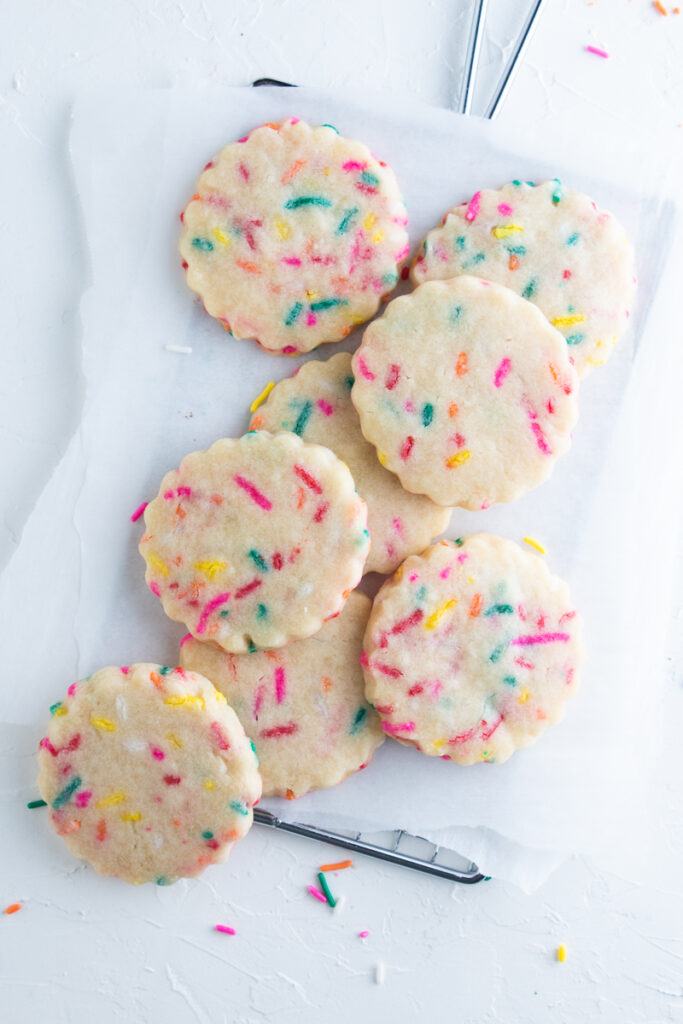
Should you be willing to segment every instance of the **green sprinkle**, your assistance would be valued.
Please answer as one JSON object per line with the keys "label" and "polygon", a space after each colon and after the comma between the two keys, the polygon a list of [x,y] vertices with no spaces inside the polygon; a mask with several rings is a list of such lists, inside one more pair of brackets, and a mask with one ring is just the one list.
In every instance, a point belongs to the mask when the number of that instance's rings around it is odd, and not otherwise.
{"label": "green sprinkle", "polygon": [[516,680],[514,677],[510,676],[506,676],[503,680],[504,683],[510,686],[515,686],[516,684]]}
{"label": "green sprinkle", "polygon": [[76,777],[71,780],[57,796],[52,805],[54,809],[58,809],[68,802],[76,790],[81,787],[82,781],[80,777]]}
{"label": "green sprinkle", "polygon": [[512,183],[513,185],[518,187],[522,185],[522,181],[518,179],[516,179],[512,181]]}
{"label": "green sprinkle", "polygon": [[358,214],[360,208],[356,207],[345,212],[343,217],[336,230],[336,234],[343,234],[349,229],[351,220]]}
{"label": "green sprinkle", "polygon": [[225,609],[221,611],[220,610],[219,617],[226,618],[228,617],[230,613],[229,609]]}
{"label": "green sprinkle", "polygon": [[367,714],[367,709],[364,707],[360,707],[355,714],[351,727],[350,732],[351,735],[355,735],[360,729]]}
{"label": "green sprinkle", "polygon": [[285,326],[292,326],[299,316],[303,309],[303,303],[297,302],[292,306],[284,320]]}
{"label": "green sprinkle", "polygon": [[347,376],[345,379],[345,383],[348,389],[350,390],[353,386],[355,382],[355,380],[353,376]]}
{"label": "green sprinkle", "polygon": [[160,675],[164,676],[173,670],[169,667],[167,666],[160,668]]}
{"label": "green sprinkle", "polygon": [[464,541],[462,537],[457,537],[454,542],[457,547],[462,547],[464,543]]}
{"label": "green sprinkle", "polygon": [[57,701],[57,702],[50,706],[49,710],[52,715],[54,715],[54,714],[58,708],[62,707],[62,703],[61,701]]}
{"label": "green sprinkle", "polygon": [[312,412],[313,406],[311,401],[306,401],[299,414],[293,429],[294,433],[301,437],[302,436]]}
{"label": "green sprinkle", "polygon": [[526,299],[531,299],[535,293],[537,288],[537,278],[532,278],[529,282],[524,289],[522,293],[522,297]]}
{"label": "green sprinkle", "polygon": [[345,306],[349,304],[347,299],[332,298],[321,300],[311,303],[309,307],[311,311],[315,312],[324,310],[338,306]]}
{"label": "green sprinkle", "polygon": [[398,279],[398,275],[395,273],[386,273],[382,278],[382,282],[385,287],[393,287],[396,283]]}
{"label": "green sprinkle", "polygon": [[268,566],[263,557],[256,549],[252,549],[248,551],[248,555],[259,569],[260,571],[264,572],[268,572]]}
{"label": "green sprinkle", "polygon": [[416,595],[416,601],[421,602],[425,600],[427,595],[427,589],[423,584],[419,589]]}
{"label": "green sprinkle", "polygon": [[506,646],[507,645],[503,644],[495,648],[495,649],[490,656],[490,662],[495,663],[498,661],[505,650]]}
{"label": "green sprinkle", "polygon": [[32,801],[28,802],[27,807],[29,809],[34,809],[42,807],[47,806],[47,802],[41,799],[37,799]]}
{"label": "green sprinkle", "polygon": [[336,900],[332,895],[323,872],[319,872],[318,875],[320,886],[325,896],[330,907],[333,908],[336,906]]}
{"label": "green sprinkle", "polygon": [[197,237],[192,239],[192,246],[197,249],[201,251],[206,251],[206,252],[214,250],[214,245],[210,240]]}
{"label": "green sprinkle", "polygon": [[487,616],[495,614],[512,614],[514,610],[512,606],[508,604],[496,604],[491,607],[484,612],[484,615]]}
{"label": "green sprinkle", "polygon": [[316,206],[327,207],[333,206],[330,200],[323,197],[315,196],[304,196],[288,200],[285,204],[285,209],[297,209],[303,206],[314,205]]}
{"label": "green sprinkle", "polygon": [[578,241],[580,237],[579,233],[576,232],[569,236],[566,243],[569,247],[575,245]]}
{"label": "green sprinkle", "polygon": [[374,174],[364,169],[360,176],[360,180],[365,184],[373,187],[377,187],[380,183],[379,178]]}
{"label": "green sprinkle", "polygon": [[248,809],[245,803],[240,801],[233,800],[230,803],[231,808],[240,814],[246,816],[248,813]]}
{"label": "green sprinkle", "polygon": [[156,884],[160,886],[166,886],[172,884],[171,880],[164,876],[159,876],[156,880]]}
{"label": "green sprinkle", "polygon": [[511,254],[518,255],[526,255],[527,251],[525,246],[521,245],[517,246],[505,246],[506,250]]}
{"label": "green sprinkle", "polygon": [[267,606],[263,604],[259,604],[257,608],[257,618],[261,619],[267,616],[268,613]]}
{"label": "green sprinkle", "polygon": [[253,642],[254,641],[250,638],[249,637],[248,652],[251,653],[257,653],[259,649],[257,647]]}
{"label": "green sprinkle", "polygon": [[526,181],[526,184],[531,187],[536,187],[536,183],[533,181],[528,181],[530,180]]}
{"label": "green sprinkle", "polygon": [[462,305],[458,305],[453,307],[450,314],[450,318],[451,322],[456,323],[459,321],[462,315],[463,309]]}
{"label": "green sprinkle", "polygon": [[334,126],[334,125],[326,123],[321,125],[321,127],[327,127],[333,130],[336,134],[340,134],[338,129]]}
{"label": "green sprinkle", "polygon": [[554,205],[558,205],[562,197],[562,185],[559,179],[556,178],[557,185],[555,189],[552,194],[552,201]]}
{"label": "green sprinkle", "polygon": [[572,345],[576,345],[582,342],[586,335],[580,332],[569,335],[566,339],[567,344]]}
{"label": "green sprinkle", "polygon": [[485,261],[486,257],[483,252],[479,252],[471,257],[470,259],[462,264],[462,269],[467,269],[484,261]]}
{"label": "green sprinkle", "polygon": [[455,240],[455,245],[457,250],[462,251],[466,248],[466,240],[465,236],[458,236]]}
{"label": "green sprinkle", "polygon": [[208,830],[202,832],[202,838],[207,839],[212,839],[213,837],[213,832]]}
{"label": "green sprinkle", "polygon": [[423,406],[422,415],[422,422],[424,427],[429,427],[433,420],[434,408],[432,404],[427,403]]}

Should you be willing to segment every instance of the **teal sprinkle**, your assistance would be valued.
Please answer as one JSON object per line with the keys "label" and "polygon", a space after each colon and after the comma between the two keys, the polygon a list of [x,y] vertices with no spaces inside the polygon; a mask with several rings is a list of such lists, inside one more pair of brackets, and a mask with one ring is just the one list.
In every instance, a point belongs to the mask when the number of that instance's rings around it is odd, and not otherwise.
{"label": "teal sprinkle", "polygon": [[526,255],[527,250],[525,246],[520,245],[518,246],[505,246],[506,250],[511,254],[518,255]]}
{"label": "teal sprinkle", "polygon": [[535,293],[537,288],[537,278],[532,278],[529,282],[524,289],[522,293],[522,297],[526,299],[531,299]]}
{"label": "teal sprinkle", "polygon": [[230,807],[238,813],[246,816],[248,813],[248,809],[245,803],[238,801],[234,800],[230,802]]}
{"label": "teal sprinkle", "polygon": [[576,232],[568,237],[566,244],[569,246],[572,246],[576,244],[581,236]]}
{"label": "teal sprinkle", "polygon": [[292,326],[299,316],[303,309],[303,303],[297,302],[292,306],[284,320],[285,326]]}
{"label": "teal sprinkle", "polygon": [[429,427],[433,420],[434,408],[432,404],[426,403],[423,408],[422,413],[422,422],[424,427]]}
{"label": "teal sprinkle", "polygon": [[495,614],[512,614],[514,610],[512,606],[507,604],[496,604],[490,608],[485,611],[484,615],[487,616]]}
{"label": "teal sprinkle", "polygon": [[164,876],[159,876],[156,880],[156,884],[160,886],[166,886],[172,884],[171,880]]}
{"label": "teal sprinkle", "polygon": [[562,185],[559,179],[553,179],[557,182],[557,186],[552,194],[552,201],[554,205],[558,205],[562,197]]}
{"label": "teal sprinkle", "polygon": [[353,386],[355,382],[355,380],[353,376],[349,376],[345,378],[345,383],[348,389],[350,390]]}
{"label": "teal sprinkle", "polygon": [[58,809],[68,802],[75,791],[81,787],[82,781],[80,777],[76,777],[71,780],[57,796],[54,800],[52,805],[54,809]]}
{"label": "teal sprinkle", "polygon": [[456,538],[454,542],[457,547],[462,547],[464,543],[464,542],[463,538],[459,537],[460,538]]}
{"label": "teal sprinkle", "polygon": [[313,408],[312,402],[308,401],[303,405],[293,429],[294,433],[301,437],[305,429]]}
{"label": "teal sprinkle", "polygon": [[160,669],[160,675],[164,676],[165,675],[172,671],[170,667],[166,666]]}
{"label": "teal sprinkle", "polygon": [[251,653],[257,653],[259,649],[257,647],[253,642],[253,641],[250,637],[248,647],[248,652]]}
{"label": "teal sprinkle", "polygon": [[465,236],[458,236],[455,240],[455,245],[457,250],[462,251],[466,248],[466,240]]}
{"label": "teal sprinkle", "polygon": [[427,589],[423,584],[419,589],[416,595],[417,602],[422,602],[426,599],[427,593]]}
{"label": "teal sprinkle", "polygon": [[260,571],[264,572],[268,572],[268,566],[262,555],[255,549],[250,549],[248,555],[256,565]]}
{"label": "teal sprinkle", "polygon": [[288,200],[285,204],[285,209],[297,209],[303,206],[313,205],[317,206],[326,207],[332,206],[332,202],[328,199],[318,196],[303,196]]}
{"label": "teal sprinkle", "polygon": [[259,604],[257,608],[257,618],[261,619],[267,616],[268,611],[267,606],[263,604]]}
{"label": "teal sprinkle", "polygon": [[495,663],[498,661],[505,650],[506,645],[502,644],[495,649],[490,656],[490,662]]}
{"label": "teal sprinkle", "polygon": [[315,312],[339,306],[344,306],[348,305],[348,299],[331,298],[318,301],[310,304],[310,310]]}
{"label": "teal sprinkle", "polygon": [[212,839],[213,837],[213,832],[208,830],[202,832],[202,838],[207,839]]}
{"label": "teal sprinkle", "polygon": [[343,234],[349,229],[351,220],[358,214],[360,208],[356,207],[346,211],[336,230],[336,234]]}
{"label": "teal sprinkle", "polygon": [[252,750],[255,756],[257,754],[256,749],[254,742],[250,739],[249,738],[249,742]]}
{"label": "teal sprinkle", "polygon": [[214,244],[210,240],[197,237],[192,239],[192,246],[198,250],[207,252],[214,250]]}
{"label": "teal sprinkle", "polygon": [[333,130],[336,134],[340,134],[338,129],[334,126],[334,125],[326,123],[321,125],[321,127],[327,127]]}
{"label": "teal sprinkle", "polygon": [[531,187],[536,187],[536,183],[532,181],[526,181],[526,184]]}
{"label": "teal sprinkle", "polygon": [[355,735],[360,729],[367,714],[367,709],[364,707],[360,707],[357,711],[354,717],[350,730],[350,735]]}
{"label": "teal sprinkle", "polygon": [[516,680],[514,677],[510,676],[506,676],[503,680],[504,683],[510,686],[516,686]]}
{"label": "teal sprinkle", "polygon": [[53,716],[56,711],[56,710],[62,706],[62,703],[63,702],[59,701],[50,706],[49,711]]}
{"label": "teal sprinkle", "polygon": [[512,183],[513,185],[518,187],[522,185],[522,181],[518,179],[516,179],[512,181]]}
{"label": "teal sprinkle", "polygon": [[573,313],[575,312],[575,308],[573,305],[569,305],[568,307],[568,311],[569,313]]}
{"label": "teal sprinkle", "polygon": [[386,273],[382,278],[382,282],[385,287],[392,287],[397,283],[398,277],[396,273]]}
{"label": "teal sprinkle", "polygon": [[480,263],[486,260],[486,256],[483,252],[479,252],[471,257],[470,259],[462,264],[463,269],[467,269]]}
{"label": "teal sprinkle", "polygon": [[579,332],[570,335],[566,337],[566,341],[568,345],[576,345],[582,342],[585,337],[584,333]]}
{"label": "teal sprinkle", "polygon": [[463,308],[461,305],[457,305],[451,310],[450,317],[451,322],[456,323],[460,320],[463,312]]}
{"label": "teal sprinkle", "polygon": [[363,183],[371,186],[376,187],[380,184],[379,178],[374,174],[366,170],[365,170],[360,174],[360,179]]}
{"label": "teal sprinkle", "polygon": [[229,609],[225,609],[221,611],[220,610],[219,616],[223,618],[227,618],[228,617],[230,613]]}

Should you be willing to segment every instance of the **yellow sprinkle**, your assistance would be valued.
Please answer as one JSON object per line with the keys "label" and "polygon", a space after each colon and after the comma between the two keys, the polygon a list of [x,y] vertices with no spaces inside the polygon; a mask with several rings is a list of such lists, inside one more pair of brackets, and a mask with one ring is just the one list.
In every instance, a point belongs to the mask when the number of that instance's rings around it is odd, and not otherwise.
{"label": "yellow sprinkle", "polygon": [[169,569],[165,562],[155,553],[147,553],[147,559],[152,568],[164,576],[169,576]]}
{"label": "yellow sprinkle", "polygon": [[213,790],[215,787],[215,782],[211,779],[206,779],[204,785],[207,790]]}
{"label": "yellow sprinkle", "polygon": [[195,703],[204,709],[205,703],[202,697],[189,694],[184,695],[172,695],[164,699],[165,704],[173,706],[179,706],[188,703]]}
{"label": "yellow sprinkle", "polygon": [[427,619],[425,623],[425,628],[428,630],[434,630],[442,617],[457,603],[457,599],[452,598],[435,610]]}
{"label": "yellow sprinkle", "polygon": [[121,821],[137,821],[141,820],[142,815],[138,812],[139,813],[125,813],[121,815]]}
{"label": "yellow sprinkle", "polygon": [[386,453],[382,452],[378,452],[377,455],[379,461],[382,466],[386,466],[387,461],[387,457]]}
{"label": "yellow sprinkle", "polygon": [[465,462],[470,458],[470,451],[467,449],[456,453],[445,461],[447,468],[452,468]]}
{"label": "yellow sprinkle", "polygon": [[68,713],[68,709],[64,706],[59,706],[61,707],[56,708],[54,712],[55,717],[56,716],[62,716]]}
{"label": "yellow sprinkle", "polygon": [[306,293],[308,299],[312,301],[317,299],[319,296],[317,292],[313,290],[307,290]]}
{"label": "yellow sprinkle", "polygon": [[282,240],[286,240],[290,236],[291,232],[291,227],[284,220],[279,219],[275,221],[275,226]]}
{"label": "yellow sprinkle", "polygon": [[105,731],[115,731],[117,727],[115,722],[99,717],[91,716],[91,724],[98,729]]}
{"label": "yellow sprinkle", "polygon": [[330,167],[326,167],[325,169],[324,167],[324,173],[325,175],[329,175],[330,173]]}
{"label": "yellow sprinkle", "polygon": [[585,322],[585,316],[582,314],[569,315],[571,316],[553,318],[552,325],[558,327],[566,327],[571,326],[577,323]]}
{"label": "yellow sprinkle", "polygon": [[400,565],[394,573],[393,579],[394,578],[395,580],[399,580],[402,578],[404,570],[403,565]]}
{"label": "yellow sprinkle", "polygon": [[215,690],[214,695],[215,699],[220,702],[227,703],[226,697],[224,695],[221,691],[217,690]]}
{"label": "yellow sprinkle", "polygon": [[259,395],[255,398],[250,407],[250,412],[253,413],[268,396],[275,385],[276,382],[270,381]]}
{"label": "yellow sprinkle", "polygon": [[194,568],[199,571],[207,575],[211,580],[223,570],[227,567],[227,563],[216,561],[204,561],[195,563]]}
{"label": "yellow sprinkle", "polygon": [[373,243],[377,243],[381,242],[384,236],[383,232],[380,231],[375,234],[372,239]]}
{"label": "yellow sprinkle", "polygon": [[565,962],[566,958],[566,948],[563,944],[557,947],[556,956],[558,962]]}
{"label": "yellow sprinkle", "polygon": [[170,733],[166,734],[166,738],[178,748],[182,750],[183,744],[174,734]]}
{"label": "yellow sprinkle", "polygon": [[545,555],[546,550],[539,542],[530,537],[523,537],[524,544],[525,543],[532,547],[540,553]]}
{"label": "yellow sprinkle", "polygon": [[518,232],[523,232],[524,229],[520,226],[514,225],[508,225],[506,226],[498,226],[493,228],[492,231],[493,236],[498,239],[507,237],[513,233]]}
{"label": "yellow sprinkle", "polygon": [[123,802],[127,797],[125,793],[120,791],[111,794],[107,797],[100,799],[97,803],[97,808],[103,808]]}
{"label": "yellow sprinkle", "polygon": [[445,744],[446,740],[442,738],[433,742],[433,746],[438,749],[439,748]]}
{"label": "yellow sprinkle", "polygon": [[371,211],[367,216],[364,221],[364,227],[368,232],[372,228],[376,221],[376,215]]}
{"label": "yellow sprinkle", "polygon": [[229,246],[233,243],[229,236],[225,235],[217,226],[213,231],[214,238],[221,244],[225,246]]}
{"label": "yellow sprinkle", "polygon": [[518,699],[518,703],[522,704],[526,703],[529,697],[529,691],[525,688],[523,688]]}

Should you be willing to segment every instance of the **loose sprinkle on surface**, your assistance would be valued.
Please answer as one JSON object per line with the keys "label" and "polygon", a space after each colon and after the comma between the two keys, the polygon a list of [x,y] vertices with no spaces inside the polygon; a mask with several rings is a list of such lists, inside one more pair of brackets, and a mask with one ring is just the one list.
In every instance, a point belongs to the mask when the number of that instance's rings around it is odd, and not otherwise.
{"label": "loose sprinkle on surface", "polygon": [[4,909],[4,914],[11,915],[19,911],[22,907],[22,903],[15,903],[8,906]]}
{"label": "loose sprinkle on surface", "polygon": [[585,48],[587,52],[588,52],[605,59],[609,57],[609,53],[604,50],[587,44]]}
{"label": "loose sprinkle on surface", "polygon": [[556,953],[556,957],[558,962],[565,962],[566,958],[566,948],[562,943],[557,949]]}
{"label": "loose sprinkle on surface", "polygon": [[318,873],[318,878],[322,890],[325,895],[326,900],[330,907],[334,909],[336,902],[329,888],[327,881],[323,872],[322,871]]}
{"label": "loose sprinkle on surface", "polygon": [[266,399],[274,387],[276,382],[270,381],[259,395],[255,398],[250,407],[250,412],[254,413],[257,409]]}
{"label": "loose sprinkle on surface", "polygon": [[322,865],[319,869],[320,872],[326,872],[331,871],[342,870],[348,868],[352,866],[352,860],[345,860],[345,861]]}
{"label": "loose sprinkle on surface", "polygon": [[27,809],[34,809],[42,807],[47,806],[47,802],[41,799],[37,799],[31,801],[27,803]]}
{"label": "loose sprinkle on surface", "polygon": [[307,889],[310,894],[323,903],[327,903],[327,900],[324,894],[320,890],[310,884]]}
{"label": "loose sprinkle on surface", "polygon": [[216,924],[214,929],[218,932],[225,934],[231,935],[235,935],[237,931],[233,928],[225,925]]}
{"label": "loose sprinkle on surface", "polygon": [[166,351],[174,353],[183,354],[191,354],[193,350],[192,347],[179,345],[168,344],[164,346]]}
{"label": "loose sprinkle on surface", "polygon": [[533,538],[527,536],[523,538],[524,542],[542,554],[546,553],[546,548]]}

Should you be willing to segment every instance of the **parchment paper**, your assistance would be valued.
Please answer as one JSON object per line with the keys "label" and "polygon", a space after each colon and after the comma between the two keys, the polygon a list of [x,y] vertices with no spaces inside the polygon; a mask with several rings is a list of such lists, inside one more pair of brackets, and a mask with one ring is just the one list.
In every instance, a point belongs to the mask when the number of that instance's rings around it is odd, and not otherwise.
{"label": "parchment paper", "polygon": [[[453,846],[491,873],[532,888],[565,856],[583,854],[634,877],[644,877],[681,798],[680,763],[665,699],[666,657],[674,621],[674,583],[680,570],[681,487],[676,444],[682,421],[675,378],[676,340],[647,322],[676,228],[675,210],[661,189],[661,169],[652,156],[628,168],[601,143],[599,161],[584,141],[560,154],[524,153],[522,140],[507,138],[503,127],[441,110],[373,97],[335,97],[303,89],[228,89],[197,92],[177,90],[93,94],[75,103],[71,150],[91,259],[91,281],[81,305],[85,405],[79,430],[26,526],[21,544],[0,581],[0,615],[12,627],[4,643],[4,668],[14,684],[4,719],[29,727],[26,743],[39,740],[51,704],[71,681],[103,665],[148,660],[175,665],[182,627],[169,621],[144,583],[144,564],[136,549],[143,524],[130,525],[130,512],[156,494],[161,477],[187,453],[247,429],[249,404],[267,382],[291,374],[300,361],[265,354],[253,343],[229,339],[187,289],[177,253],[178,216],[202,167],[221,146],[259,123],[291,115],[336,125],[343,134],[362,139],[395,169],[407,202],[413,247],[449,207],[478,189],[511,180],[556,177],[587,192],[621,219],[636,244],[640,284],[631,328],[606,366],[585,379],[573,445],[548,482],[514,504],[472,514],[454,510],[449,537],[483,529],[519,540],[528,535],[543,541],[551,569],[567,579],[584,617],[588,655],[581,686],[562,723],[504,765],[462,768],[386,742],[369,767],[333,790],[314,793],[296,802],[264,801],[284,817],[346,828],[401,828]],[[326,358],[361,341],[357,331],[341,346],[324,346],[309,358]],[[25,758],[26,794],[31,793],[33,762]],[[191,346],[191,355],[167,350],[167,346]]]}

